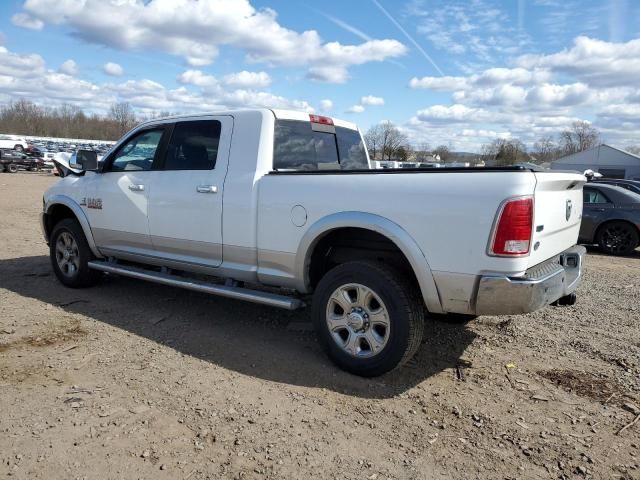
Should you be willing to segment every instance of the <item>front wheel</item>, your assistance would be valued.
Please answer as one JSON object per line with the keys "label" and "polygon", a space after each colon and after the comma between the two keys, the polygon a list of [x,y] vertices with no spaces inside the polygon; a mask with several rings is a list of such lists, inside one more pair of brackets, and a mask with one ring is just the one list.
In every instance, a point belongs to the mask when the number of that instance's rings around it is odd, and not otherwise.
{"label": "front wheel", "polygon": [[8,164],[10,165],[6,166],[6,170],[10,173],[17,173],[18,171],[18,166],[15,164]]}
{"label": "front wheel", "polygon": [[85,288],[93,285],[100,279],[100,273],[88,267],[88,262],[94,258],[81,227],[75,219],[64,219],[54,226],[50,239],[50,257],[53,269],[58,279],[66,286],[73,288]]}
{"label": "front wheel", "polygon": [[14,146],[14,150],[18,152],[23,152],[24,148],[22,145],[18,144],[17,144]]}
{"label": "front wheel", "polygon": [[613,221],[602,226],[599,231],[597,237],[597,243],[604,252],[614,255],[629,255],[638,247],[639,241],[639,236],[637,231],[631,224],[620,221]]}
{"label": "front wheel", "polygon": [[313,295],[312,312],[315,326],[320,338],[330,357],[339,367],[351,373],[366,377],[372,377],[384,374],[403,364],[415,354],[421,342],[424,329],[424,307],[415,287],[409,282],[407,276],[384,264],[365,261],[355,261],[342,264],[329,271],[320,281]]}

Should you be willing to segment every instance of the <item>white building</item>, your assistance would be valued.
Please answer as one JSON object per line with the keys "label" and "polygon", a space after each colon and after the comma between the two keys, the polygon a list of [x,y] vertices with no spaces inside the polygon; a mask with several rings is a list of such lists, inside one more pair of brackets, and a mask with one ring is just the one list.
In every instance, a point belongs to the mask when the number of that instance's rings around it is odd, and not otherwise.
{"label": "white building", "polygon": [[561,158],[551,163],[551,169],[556,170],[573,170],[583,172],[588,169],[601,173],[605,177],[610,178],[633,179],[640,180],[640,156],[627,152],[605,144],[603,144],[591,149],[569,155]]}

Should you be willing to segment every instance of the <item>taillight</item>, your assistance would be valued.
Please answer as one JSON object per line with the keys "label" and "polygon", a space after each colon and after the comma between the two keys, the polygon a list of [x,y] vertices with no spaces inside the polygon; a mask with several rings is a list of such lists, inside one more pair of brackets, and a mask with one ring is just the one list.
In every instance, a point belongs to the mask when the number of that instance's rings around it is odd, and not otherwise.
{"label": "taillight", "polygon": [[507,256],[514,256],[525,255],[529,253],[532,234],[533,220],[533,197],[520,197],[515,199],[506,201],[500,211],[498,220],[494,228],[493,239],[490,250],[490,255]]}
{"label": "taillight", "polygon": [[327,125],[334,125],[332,118],[324,116],[309,114],[309,118],[311,123],[315,123]]}

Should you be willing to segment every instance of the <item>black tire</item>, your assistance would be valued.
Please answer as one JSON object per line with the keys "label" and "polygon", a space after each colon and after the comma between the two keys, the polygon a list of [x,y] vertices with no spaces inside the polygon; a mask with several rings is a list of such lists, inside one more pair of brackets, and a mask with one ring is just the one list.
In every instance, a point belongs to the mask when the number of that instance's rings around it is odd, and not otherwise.
{"label": "black tire", "polygon": [[597,232],[596,240],[600,248],[605,252],[612,255],[618,255],[622,256],[631,254],[638,246],[640,242],[638,232],[634,226],[629,223],[622,221],[611,221],[601,226]]}
{"label": "black tire", "polygon": [[[88,267],[88,262],[94,258],[82,229],[78,222],[74,219],[63,219],[54,226],[50,238],[50,258],[54,272],[59,281],[68,287],[75,288],[86,288],[95,284],[101,277],[100,272],[93,270]],[[71,270],[61,266],[58,257],[59,253],[57,250],[59,239],[64,235],[70,235],[74,241],[76,248],[72,248],[74,257],[77,259],[76,264]]]}
{"label": "black tire", "polygon": [[[359,376],[368,377],[379,376],[400,366],[413,357],[420,346],[424,330],[424,305],[417,289],[409,280],[408,276],[384,264],[368,261],[355,261],[342,264],[327,272],[317,285],[312,300],[312,313],[314,324],[322,343],[331,359],[342,369]],[[373,354],[373,348],[369,348],[370,356],[364,358],[348,353],[334,338],[336,334],[331,332],[327,323],[327,312],[332,294],[339,288],[350,284],[358,284],[364,286],[375,294],[382,302],[388,313],[389,330],[386,342],[378,353]]]}
{"label": "black tire", "polygon": [[10,173],[17,173],[19,169],[17,165],[12,163],[6,166],[6,171],[8,171]]}
{"label": "black tire", "polygon": [[14,150],[18,152],[23,152],[24,149],[22,145],[18,144],[17,143],[14,147]]}

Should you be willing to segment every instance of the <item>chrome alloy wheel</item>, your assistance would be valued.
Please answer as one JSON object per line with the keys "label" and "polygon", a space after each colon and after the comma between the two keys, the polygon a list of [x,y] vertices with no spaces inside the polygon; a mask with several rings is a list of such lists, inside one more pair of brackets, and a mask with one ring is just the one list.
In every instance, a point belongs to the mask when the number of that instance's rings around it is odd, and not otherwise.
{"label": "chrome alloy wheel", "polygon": [[361,358],[372,357],[381,352],[389,340],[390,330],[390,320],[387,308],[377,294],[369,288],[361,284],[351,283],[339,287],[332,293],[327,304],[326,317],[327,326],[332,338],[338,346],[350,355]]}
{"label": "chrome alloy wheel", "polygon": [[57,264],[61,272],[67,277],[73,277],[78,271],[80,264],[80,257],[77,243],[73,236],[68,232],[64,231],[57,238],[55,251]]}

